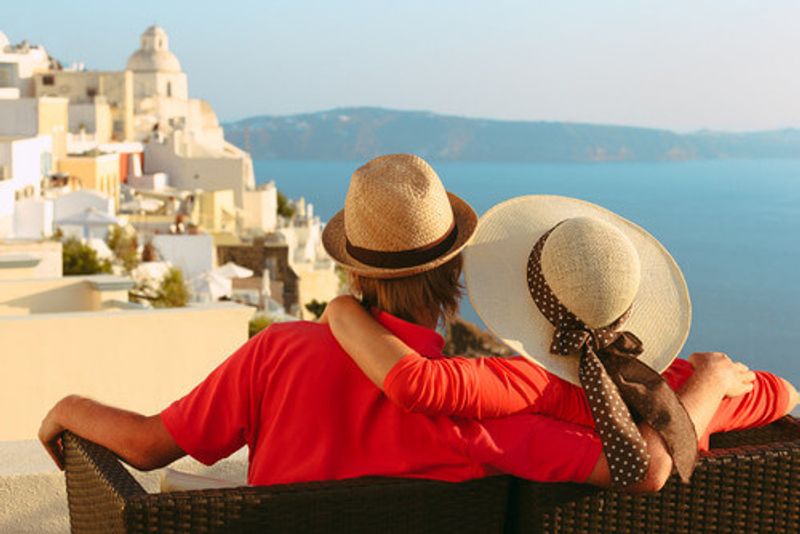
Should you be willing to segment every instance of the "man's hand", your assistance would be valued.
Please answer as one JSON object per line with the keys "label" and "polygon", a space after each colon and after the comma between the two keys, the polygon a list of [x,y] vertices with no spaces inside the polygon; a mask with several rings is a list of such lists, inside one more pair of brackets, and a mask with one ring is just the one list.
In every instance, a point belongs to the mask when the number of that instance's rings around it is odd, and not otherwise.
{"label": "man's hand", "polygon": [[726,397],[735,397],[746,394],[753,389],[756,376],[744,363],[732,361],[725,353],[717,352],[703,352],[690,354],[688,361],[692,364],[699,379],[704,379],[716,382]]}
{"label": "man's hand", "polygon": [[64,461],[63,450],[61,442],[61,434],[66,429],[63,425],[59,417],[60,407],[66,399],[63,399],[52,408],[45,417],[42,422],[38,433],[38,437],[46,450],[59,468],[64,471]]}
{"label": "man's hand", "polygon": [[176,443],[163,424],[159,415],[149,416],[108,406],[84,397],[72,395],[62,399],[51,409],[42,421],[38,436],[48,453],[60,469],[64,470],[64,459],[61,435],[63,431],[69,430],[75,434],[109,449],[130,465],[140,470],[149,470],[165,466],[186,454]]}

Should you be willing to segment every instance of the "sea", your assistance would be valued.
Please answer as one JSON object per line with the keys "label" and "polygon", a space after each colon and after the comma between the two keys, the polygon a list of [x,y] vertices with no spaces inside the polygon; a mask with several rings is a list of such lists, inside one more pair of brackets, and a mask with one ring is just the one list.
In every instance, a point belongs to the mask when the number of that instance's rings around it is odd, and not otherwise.
{"label": "sea", "polygon": [[[693,306],[693,325],[682,355],[697,351],[722,351],[756,369],[771,370],[800,386],[800,160],[715,160],[685,162],[565,164],[524,163],[432,162],[448,190],[466,199],[480,215],[502,200],[529,194],[555,194],[583,199],[603,206],[648,229],[670,252],[681,267],[688,284]],[[279,190],[291,198],[305,197],[324,222],[342,208],[351,174],[362,162],[262,160],[254,163],[258,183],[274,180]],[[466,298],[461,311],[464,318],[482,325]]]}

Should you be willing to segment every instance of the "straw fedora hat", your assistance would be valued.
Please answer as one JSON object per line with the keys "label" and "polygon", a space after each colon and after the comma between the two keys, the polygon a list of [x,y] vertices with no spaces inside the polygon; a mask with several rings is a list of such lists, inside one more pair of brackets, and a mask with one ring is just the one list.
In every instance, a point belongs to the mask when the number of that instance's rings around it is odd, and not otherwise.
{"label": "straw fedora hat", "polygon": [[544,234],[550,231],[541,250],[541,271],[548,285],[559,301],[590,328],[606,327],[630,309],[630,315],[621,329],[635,334],[642,342],[644,351],[637,358],[658,372],[663,371],[679,353],[688,335],[691,321],[691,307],[687,286],[679,267],[664,247],[645,230],[608,210],[585,201],[557,196],[535,195],[515,198],[495,206],[482,216],[475,236],[464,254],[466,287],[473,306],[490,330],[514,350],[565,380],[580,386],[578,375],[579,357],[552,354],[551,349],[555,328],[537,307],[529,289],[527,269],[532,249]]}
{"label": "straw fedora hat", "polygon": [[437,174],[427,162],[418,156],[406,154],[394,154],[378,157],[368,162],[353,173],[343,209],[326,224],[322,238],[325,249],[337,263],[357,274],[373,278],[396,278],[409,276],[433,269],[453,258],[465,247],[474,233],[477,223],[477,215],[465,201],[446,191]]}

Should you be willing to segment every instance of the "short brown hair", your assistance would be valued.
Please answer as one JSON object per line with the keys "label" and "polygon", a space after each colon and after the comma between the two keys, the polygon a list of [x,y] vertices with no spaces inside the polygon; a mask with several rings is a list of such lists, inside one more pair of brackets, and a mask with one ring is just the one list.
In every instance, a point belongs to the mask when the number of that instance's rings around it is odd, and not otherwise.
{"label": "short brown hair", "polygon": [[417,323],[435,323],[441,318],[447,319],[456,312],[463,290],[460,279],[462,268],[462,255],[458,255],[442,265],[431,270],[407,277],[388,279],[369,278],[350,272],[349,277],[351,291],[360,296],[363,304],[380,309],[405,320]]}

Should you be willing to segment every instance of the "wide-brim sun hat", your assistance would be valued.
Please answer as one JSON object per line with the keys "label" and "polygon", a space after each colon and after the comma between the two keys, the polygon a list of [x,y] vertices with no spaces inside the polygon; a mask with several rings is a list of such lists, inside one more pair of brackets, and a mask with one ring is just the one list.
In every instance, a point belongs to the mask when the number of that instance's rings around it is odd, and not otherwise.
{"label": "wide-brim sun hat", "polygon": [[470,301],[481,319],[493,333],[517,353],[533,361],[561,378],[579,386],[579,357],[551,353],[555,328],[533,300],[528,279],[528,266],[532,249],[542,236],[566,220],[591,220],[610,225],[621,233],[633,247],[638,258],[638,283],[624,330],[631,332],[641,340],[644,350],[637,358],[657,372],[665,370],[679,353],[688,336],[691,322],[691,306],[687,285],[679,267],[667,250],[646,230],[603,207],[581,200],[558,196],[533,195],[514,198],[496,205],[482,216],[474,237],[464,253],[465,282]]}
{"label": "wide-brim sun hat", "polygon": [[370,278],[397,278],[410,276],[431,270],[451,260],[463,250],[474,234],[478,218],[475,212],[463,199],[446,191],[437,174],[423,158],[408,154],[391,154],[376,158],[368,162],[353,173],[343,209],[326,224],[322,237],[324,248],[334,261],[351,272]]}

